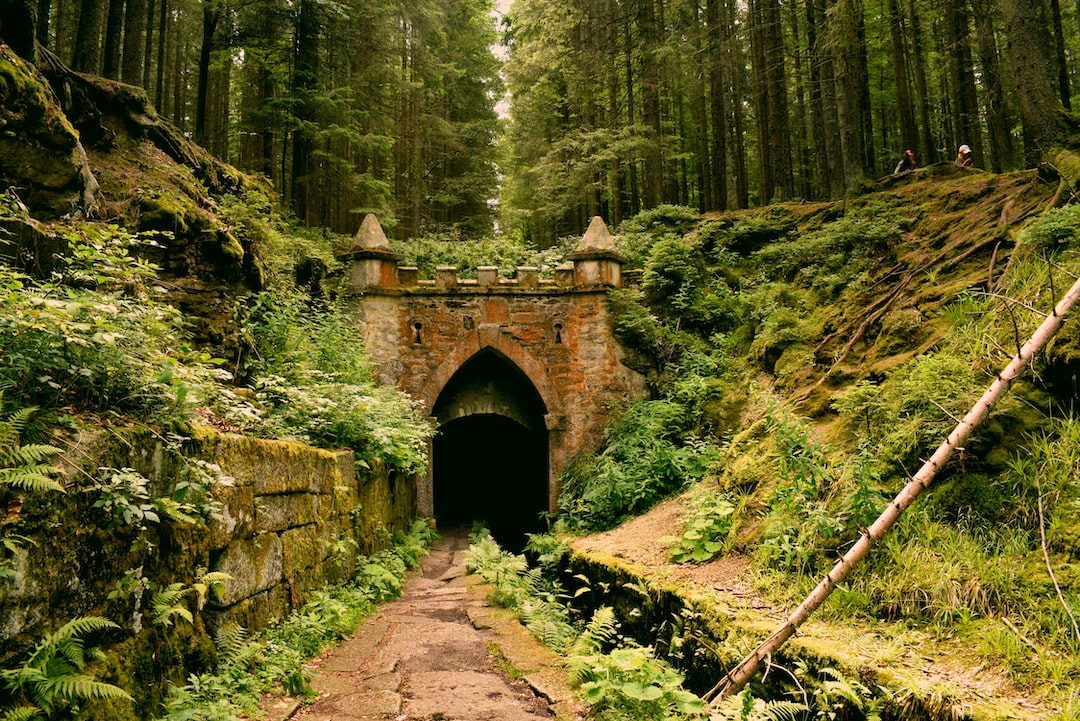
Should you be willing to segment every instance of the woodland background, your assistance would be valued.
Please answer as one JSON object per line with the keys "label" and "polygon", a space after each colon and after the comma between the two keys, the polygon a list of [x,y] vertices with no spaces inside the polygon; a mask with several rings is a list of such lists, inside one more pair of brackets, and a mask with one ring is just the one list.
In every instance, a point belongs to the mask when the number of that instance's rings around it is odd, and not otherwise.
{"label": "woodland background", "polygon": [[[2,33],[26,57],[37,43],[74,69],[144,87],[160,113],[200,144],[243,170],[265,174],[287,206],[306,224],[351,234],[365,212],[375,212],[399,239],[442,229],[470,238],[490,233],[494,222],[542,245],[581,231],[596,213],[612,224],[660,204],[681,204],[704,211],[740,208],[786,199],[834,199],[856,191],[864,180],[890,173],[903,148],[912,148],[920,165],[952,160],[960,143],[972,145],[976,166],[998,171],[1033,166],[1069,128],[1063,120],[1077,93],[1080,2],[1031,0],[516,0],[501,20],[491,0],[3,0]],[[505,66],[492,50],[500,43],[507,57]],[[496,112],[507,96],[508,114]]]}

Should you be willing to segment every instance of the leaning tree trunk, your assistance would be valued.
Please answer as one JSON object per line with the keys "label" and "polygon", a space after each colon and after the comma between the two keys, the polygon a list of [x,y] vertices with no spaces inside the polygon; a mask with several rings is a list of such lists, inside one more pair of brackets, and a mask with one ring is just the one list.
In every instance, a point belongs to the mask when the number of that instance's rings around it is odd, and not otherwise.
{"label": "leaning tree trunk", "polygon": [[738,692],[756,673],[762,662],[790,638],[811,613],[824,603],[835,587],[843,582],[857,563],[870,551],[932,480],[954,450],[962,445],[969,435],[988,414],[992,407],[1005,393],[1038,351],[1042,349],[1063,325],[1065,318],[1080,299],[1080,279],[1078,279],[1050,314],[962,420],[858,541],[837,563],[795,611],[760,645],[725,675],[710,694],[723,698]]}

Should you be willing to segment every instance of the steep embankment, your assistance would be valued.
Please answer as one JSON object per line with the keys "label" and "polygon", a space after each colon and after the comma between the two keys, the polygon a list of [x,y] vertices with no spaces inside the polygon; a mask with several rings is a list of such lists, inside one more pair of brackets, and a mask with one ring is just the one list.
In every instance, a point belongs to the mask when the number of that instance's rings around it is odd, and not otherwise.
{"label": "steep embankment", "polygon": [[[643,285],[658,319],[672,321],[671,305],[682,303],[681,325],[725,353],[719,370],[698,384],[725,392],[692,408],[704,408],[695,438],[724,438],[719,461],[700,484],[617,528],[575,540],[571,568],[597,588],[614,588],[606,600],[621,609],[627,631],[663,648],[680,633],[670,650],[699,692],[706,690],[749,649],[774,630],[968,408],[1074,277],[1080,226],[1074,211],[1051,210],[1060,200],[1058,178],[1035,171],[1003,175],[939,166],[884,179],[849,204],[782,205],[750,213],[704,219],[685,235],[680,247],[708,269],[697,287],[666,269],[656,243],[645,265]],[[887,719],[1064,719],[1076,712],[1075,684],[1080,671],[1068,604],[1076,605],[1075,515],[1077,439],[1073,425],[1052,420],[1071,411],[1076,392],[1076,324],[1067,328],[907,517],[857,573],[768,665],[768,692],[801,701],[822,691],[822,668],[862,687],[855,695],[879,704]],[[667,548],[677,541],[722,551],[708,563],[674,563]],[[664,395],[685,376],[677,361],[662,369],[656,385]],[[723,324],[700,309],[719,306],[729,309]],[[683,536],[690,517],[700,521],[692,536]],[[1055,568],[1061,595],[1056,594],[1047,567]]]}

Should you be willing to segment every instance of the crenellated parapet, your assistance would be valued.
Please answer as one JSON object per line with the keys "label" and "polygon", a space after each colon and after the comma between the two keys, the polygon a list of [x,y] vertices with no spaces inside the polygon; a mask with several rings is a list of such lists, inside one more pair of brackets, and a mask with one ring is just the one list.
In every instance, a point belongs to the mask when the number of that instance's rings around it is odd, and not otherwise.
{"label": "crenellated parapet", "polygon": [[459,268],[439,265],[434,278],[420,279],[417,267],[400,265],[403,256],[393,250],[375,216],[370,214],[365,218],[345,259],[350,265],[348,289],[355,293],[397,289],[412,289],[438,292],[471,291],[489,293],[522,291],[529,292],[592,290],[621,287],[624,257],[615,250],[614,242],[604,222],[599,216],[594,217],[580,244],[569,257],[570,262],[556,269],[554,279],[539,278],[539,269],[532,266],[519,266],[510,278],[501,277],[497,266],[478,266],[475,278],[459,278]]}

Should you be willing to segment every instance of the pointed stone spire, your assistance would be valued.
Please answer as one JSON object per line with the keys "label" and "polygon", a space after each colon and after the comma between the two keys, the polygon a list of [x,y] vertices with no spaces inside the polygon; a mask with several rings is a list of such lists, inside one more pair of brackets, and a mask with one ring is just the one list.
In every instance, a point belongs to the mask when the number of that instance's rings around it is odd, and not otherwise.
{"label": "pointed stone spire", "polygon": [[575,251],[577,253],[604,251],[611,252],[615,251],[614,241],[603,219],[599,216],[594,216],[591,221],[589,226],[581,241]]}
{"label": "pointed stone spire", "polygon": [[379,222],[374,214],[368,213],[365,217],[353,240],[351,251],[370,249],[391,250],[389,242]]}
{"label": "pointed stone spire", "polygon": [[351,263],[349,287],[352,291],[357,292],[376,287],[392,287],[398,285],[398,264],[403,256],[393,251],[377,218],[372,214],[367,214],[354,238],[352,246],[344,258]]}
{"label": "pointed stone spire", "polygon": [[574,281],[575,285],[593,286],[597,285],[621,287],[621,267],[626,259],[616,251],[613,238],[601,217],[595,216],[575,251],[567,257],[574,263]]}

